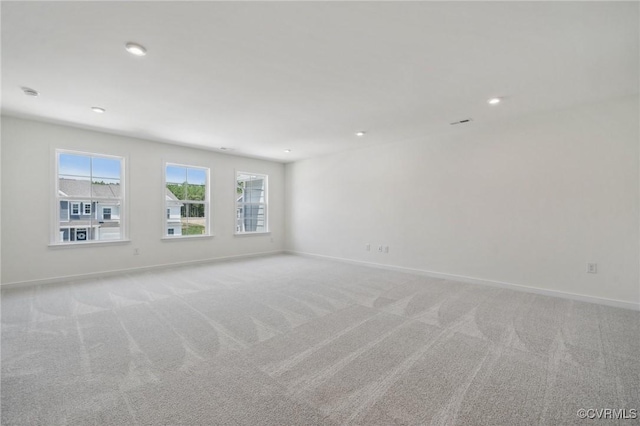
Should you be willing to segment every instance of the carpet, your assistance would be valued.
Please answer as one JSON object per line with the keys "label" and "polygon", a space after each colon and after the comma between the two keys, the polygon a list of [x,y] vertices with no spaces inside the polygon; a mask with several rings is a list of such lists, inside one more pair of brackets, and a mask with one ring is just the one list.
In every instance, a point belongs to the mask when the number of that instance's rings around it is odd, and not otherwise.
{"label": "carpet", "polygon": [[[640,407],[640,312],[369,267],[290,255],[270,256],[30,287],[6,289],[2,291],[1,425],[546,425],[594,423],[578,417],[578,410],[615,410],[611,417],[631,417]],[[609,418],[606,424],[638,424],[638,420]]]}

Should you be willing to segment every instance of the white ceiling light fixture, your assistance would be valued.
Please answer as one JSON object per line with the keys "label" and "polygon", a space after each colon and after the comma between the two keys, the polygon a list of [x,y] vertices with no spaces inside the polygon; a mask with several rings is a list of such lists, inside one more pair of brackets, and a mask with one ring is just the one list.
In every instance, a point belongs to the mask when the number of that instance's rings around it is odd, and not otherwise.
{"label": "white ceiling light fixture", "polygon": [[125,46],[126,50],[133,55],[138,56],[145,56],[147,52],[146,48],[143,46],[139,44],[131,42],[127,42]]}
{"label": "white ceiling light fixture", "polygon": [[291,149],[285,149],[284,152],[286,153],[290,153],[291,151]]}
{"label": "white ceiling light fixture", "polygon": [[494,97],[496,98],[492,98],[487,101],[490,105],[496,105],[501,102],[501,98],[500,98]]}
{"label": "white ceiling light fixture", "polygon": [[365,136],[366,132],[364,131],[358,131],[357,133],[356,131],[356,136],[361,137]]}
{"label": "white ceiling light fixture", "polygon": [[33,89],[26,87],[21,87],[22,90],[25,95],[35,97],[39,96],[39,92]]}
{"label": "white ceiling light fixture", "polygon": [[91,107],[91,109],[94,112],[101,114],[106,112],[107,111],[103,108],[95,106]]}

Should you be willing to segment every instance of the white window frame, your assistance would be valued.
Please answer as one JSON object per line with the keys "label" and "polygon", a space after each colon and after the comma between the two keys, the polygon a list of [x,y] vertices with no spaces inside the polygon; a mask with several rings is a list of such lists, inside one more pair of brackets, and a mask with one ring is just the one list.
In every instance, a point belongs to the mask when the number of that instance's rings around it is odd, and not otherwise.
{"label": "white window frame", "polygon": [[[212,237],[211,226],[210,191],[211,191],[210,178],[210,168],[206,166],[182,163],[178,163],[169,161],[163,161],[163,165],[162,174],[163,178],[162,185],[162,206],[165,213],[169,211],[169,215],[165,214],[163,221],[162,236],[162,240],[183,240]],[[167,221],[170,217],[170,210],[167,206],[166,200],[167,180],[167,166],[183,167],[189,169],[199,169],[205,171],[205,197],[204,201],[194,200],[179,200],[192,204],[203,204],[205,215],[205,234],[192,235],[174,234],[169,234],[168,230]]]}
{"label": "white window frame", "polygon": [[[126,172],[127,161],[124,156],[94,152],[81,151],[60,148],[56,149],[52,149],[52,159],[54,174],[52,188],[53,197],[50,230],[50,242],[49,247],[53,248],[58,247],[71,247],[115,244],[128,243],[128,215],[127,205],[128,193],[126,183],[127,170]],[[120,160],[120,173],[119,180],[121,195],[119,200],[120,204],[119,208],[120,214],[120,238],[112,240],[63,241],[60,229],[60,224],[59,211],[60,201],[65,200],[69,202],[69,216],[73,215],[73,206],[77,205],[79,209],[78,215],[84,215],[84,201],[70,200],[68,196],[64,195],[60,195],[59,186],[59,155],[64,154],[92,157],[97,157]],[[89,201],[89,204],[94,201],[103,201],[99,196]],[[69,233],[70,233],[73,226],[69,226]],[[92,214],[94,210],[91,206]]]}
{"label": "white window frame", "polygon": [[[234,235],[238,236],[251,235],[262,235],[270,233],[269,222],[268,200],[269,186],[269,177],[267,173],[248,172],[237,170],[236,169],[234,179]],[[264,181],[264,202],[260,203],[239,203],[237,200],[237,183],[239,175],[249,175],[262,177]],[[264,231],[238,231],[237,226],[237,212],[240,204],[244,205],[251,204],[259,204],[264,206]]]}
{"label": "white window frame", "polygon": [[[91,202],[83,202],[82,205],[82,215],[91,215],[92,213],[92,207]],[[89,211],[87,213],[87,206],[89,207]]]}

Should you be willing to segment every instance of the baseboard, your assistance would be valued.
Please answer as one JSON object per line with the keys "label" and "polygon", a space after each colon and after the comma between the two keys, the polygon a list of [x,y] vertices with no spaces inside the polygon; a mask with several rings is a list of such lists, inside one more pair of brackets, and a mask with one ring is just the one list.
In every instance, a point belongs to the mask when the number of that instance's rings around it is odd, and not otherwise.
{"label": "baseboard", "polygon": [[602,298],[534,287],[517,284],[484,279],[412,268],[382,264],[378,263],[324,255],[288,250],[283,250],[286,253],[303,256],[320,258],[338,261],[346,263],[368,266],[377,268],[417,274],[436,278],[440,278],[475,284],[484,285],[549,296],[585,302],[598,304],[631,310],[640,311],[640,304],[612,299]]}
{"label": "baseboard", "polygon": [[165,269],[174,267],[213,263],[274,255],[283,253],[283,250],[277,250],[275,251],[261,252],[205,259],[171,263],[115,270],[97,272],[93,273],[82,274],[62,276],[43,279],[32,280],[8,283],[4,283],[0,285],[0,289],[6,289],[25,286],[29,286],[58,283],[62,282],[111,276],[149,271]]}

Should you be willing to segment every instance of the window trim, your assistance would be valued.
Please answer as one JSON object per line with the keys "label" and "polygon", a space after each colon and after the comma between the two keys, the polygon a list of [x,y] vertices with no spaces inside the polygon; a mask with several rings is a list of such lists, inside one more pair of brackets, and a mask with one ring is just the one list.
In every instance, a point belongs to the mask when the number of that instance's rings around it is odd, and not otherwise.
{"label": "window trim", "polygon": [[[89,217],[92,213],[92,203],[90,202],[83,202],[82,205],[83,209],[82,210],[82,215],[89,215]],[[87,214],[87,205],[89,207],[89,211]]]}
{"label": "window trim", "polygon": [[[54,173],[51,185],[52,189],[50,193],[50,217],[51,217],[49,242],[48,247],[53,248],[110,245],[115,244],[130,243],[128,225],[129,218],[128,201],[128,187],[126,181],[128,174],[128,158],[124,155],[107,154],[100,152],[90,152],[71,149],[52,147],[50,156],[52,163],[51,169]],[[59,179],[59,158],[61,154],[65,154],[112,159],[120,161],[120,171],[119,182],[121,194],[119,199],[120,203],[119,207],[120,215],[120,239],[112,240],[62,241],[60,239],[60,231],[59,204],[61,200],[66,198],[69,203],[69,216],[72,216],[72,203],[79,204],[79,215],[83,215],[84,210],[82,205],[83,201],[75,200],[69,200],[69,196],[60,196]],[[100,197],[96,197],[90,201],[101,201]],[[92,213],[96,210],[92,207]]]}
{"label": "window trim", "polygon": [[[70,210],[69,208],[70,214],[71,215],[76,216],[80,216],[81,214],[82,209],[81,208],[82,202],[70,201],[68,201],[70,205]],[[74,210],[76,206],[77,208],[77,213],[74,213]]]}
{"label": "window trim", "polygon": [[[268,200],[269,192],[269,175],[266,173],[252,172],[248,172],[236,169],[234,176],[234,225],[234,236],[240,236],[261,235],[270,234],[271,232],[269,225],[269,198]],[[264,178],[264,203],[241,203],[244,204],[253,204],[264,205],[265,217],[264,231],[248,231],[241,232],[237,231],[237,209],[239,204],[237,200],[237,181],[240,174],[259,176]]]}
{"label": "window trim", "polygon": [[[162,177],[162,195],[161,199],[163,210],[168,213],[162,221],[162,225],[161,240],[183,240],[212,237],[213,235],[211,226],[212,222],[211,217],[211,188],[210,167],[205,165],[189,164],[163,160]],[[195,200],[179,200],[188,203],[203,204],[205,213],[205,233],[196,235],[175,235],[168,235],[168,229],[167,222],[170,218],[170,208],[167,207],[166,195],[167,185],[167,166],[181,167],[195,169],[200,169],[205,171],[205,196],[203,201]]]}

